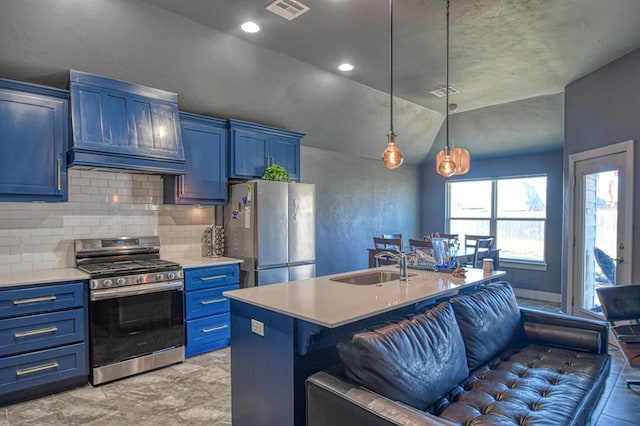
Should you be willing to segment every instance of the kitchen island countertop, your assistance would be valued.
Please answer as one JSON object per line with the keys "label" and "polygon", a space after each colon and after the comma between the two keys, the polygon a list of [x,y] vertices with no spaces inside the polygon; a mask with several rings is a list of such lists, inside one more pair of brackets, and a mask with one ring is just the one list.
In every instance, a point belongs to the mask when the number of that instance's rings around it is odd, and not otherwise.
{"label": "kitchen island countertop", "polygon": [[[467,271],[466,278],[454,278],[451,274],[426,271],[410,270],[411,275],[407,284],[396,280],[374,285],[355,285],[332,281],[331,278],[368,272],[374,269],[368,269],[270,285],[247,288],[224,292],[226,297],[329,328],[333,328],[409,305],[426,299],[458,293],[458,289],[502,278],[507,274],[503,271],[496,271],[485,275],[481,269],[471,269]],[[382,267],[378,270],[391,270],[397,272],[398,268]]]}

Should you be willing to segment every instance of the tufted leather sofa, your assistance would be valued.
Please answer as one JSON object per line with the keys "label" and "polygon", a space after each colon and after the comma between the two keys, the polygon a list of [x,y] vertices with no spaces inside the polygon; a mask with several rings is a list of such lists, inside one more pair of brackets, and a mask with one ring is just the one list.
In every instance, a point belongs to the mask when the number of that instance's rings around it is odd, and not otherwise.
{"label": "tufted leather sofa", "polygon": [[307,425],[564,425],[586,425],[602,392],[610,369],[610,357],[607,353],[608,335],[606,322],[589,320],[519,308],[510,285],[506,281],[488,285],[471,294],[456,296],[421,313],[356,333],[336,346],[342,364],[330,370],[318,372],[307,379]]}

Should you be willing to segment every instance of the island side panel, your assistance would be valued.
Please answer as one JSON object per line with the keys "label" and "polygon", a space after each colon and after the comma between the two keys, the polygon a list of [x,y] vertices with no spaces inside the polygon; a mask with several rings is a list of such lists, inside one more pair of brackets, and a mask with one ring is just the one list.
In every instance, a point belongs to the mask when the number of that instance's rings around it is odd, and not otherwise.
{"label": "island side panel", "polygon": [[[294,318],[238,301],[231,299],[231,364],[232,418],[234,426],[272,425],[277,426],[294,425],[294,390],[293,379],[294,360],[293,356],[294,348],[293,336]],[[252,319],[263,323],[264,337],[252,332]]]}

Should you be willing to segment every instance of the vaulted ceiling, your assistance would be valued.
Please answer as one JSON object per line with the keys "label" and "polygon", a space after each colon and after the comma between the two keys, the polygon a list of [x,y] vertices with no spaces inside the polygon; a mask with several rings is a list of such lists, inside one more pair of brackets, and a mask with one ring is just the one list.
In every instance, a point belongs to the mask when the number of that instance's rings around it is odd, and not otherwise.
{"label": "vaulted ceiling", "polygon": [[[450,84],[462,92],[449,98],[460,106],[454,118],[455,143],[469,148],[473,155],[492,155],[498,153],[542,150],[561,148],[563,141],[563,90],[568,83],[640,46],[640,0],[450,0]],[[290,22],[264,9],[271,0],[144,0],[150,3],[197,22],[384,92],[389,91],[389,0],[302,0],[311,9]],[[445,101],[428,92],[445,84],[445,0],[396,0],[394,4],[394,91],[396,96],[430,110],[445,113]],[[238,26],[244,20],[254,20],[263,30],[255,34],[243,33]],[[356,68],[347,74],[335,69],[342,62],[351,62]],[[445,143],[440,131],[431,152],[431,156]],[[408,160],[413,163],[421,162],[428,153],[423,150]]]}

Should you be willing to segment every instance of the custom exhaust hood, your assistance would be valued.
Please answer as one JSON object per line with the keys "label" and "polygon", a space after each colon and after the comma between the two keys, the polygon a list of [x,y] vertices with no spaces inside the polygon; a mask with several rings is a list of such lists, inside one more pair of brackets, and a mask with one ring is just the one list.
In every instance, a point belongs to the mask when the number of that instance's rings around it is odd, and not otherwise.
{"label": "custom exhaust hood", "polygon": [[185,173],[186,164],[179,124],[177,94],[149,87],[73,70],[70,70],[70,88],[71,98],[72,135],[67,156],[68,166],[107,169],[117,169],[135,172],[175,175]]}

